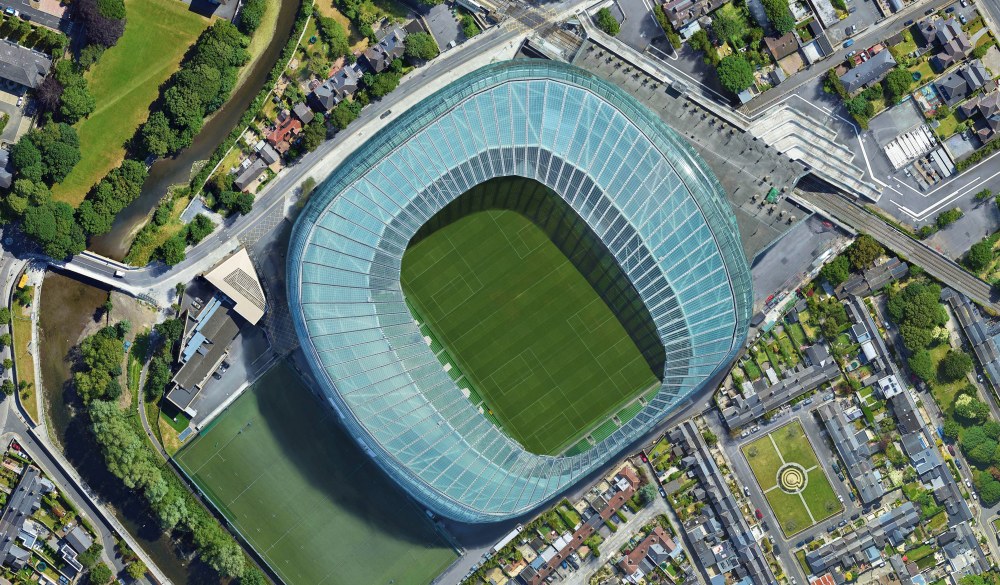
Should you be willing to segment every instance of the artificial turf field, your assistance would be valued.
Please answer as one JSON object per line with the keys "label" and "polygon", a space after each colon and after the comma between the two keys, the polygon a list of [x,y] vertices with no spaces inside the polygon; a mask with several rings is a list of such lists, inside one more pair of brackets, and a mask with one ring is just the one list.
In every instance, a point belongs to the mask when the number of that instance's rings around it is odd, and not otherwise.
{"label": "artificial turf field", "polygon": [[[795,420],[750,443],[745,444],[741,449],[751,468],[758,484],[763,492],[785,535],[790,536],[840,512],[844,507],[837,499],[837,495],[819,463],[812,446],[799,421]],[[779,487],[777,476],[779,470],[785,463],[796,463],[806,470],[808,479],[806,486],[801,492],[792,494],[785,492]]]}
{"label": "artificial turf field", "polygon": [[354,585],[364,583],[427,584],[457,558],[454,552],[434,530],[426,516],[359,449],[354,441],[341,429],[330,408],[320,404],[289,366],[282,361],[251,387],[176,457],[180,465],[287,585]]}
{"label": "artificial turf field", "polygon": [[507,433],[530,451],[548,455],[562,452],[658,381],[620,322],[577,269],[536,225],[515,211],[477,211],[442,228],[407,249],[402,262],[401,282],[407,298]]}

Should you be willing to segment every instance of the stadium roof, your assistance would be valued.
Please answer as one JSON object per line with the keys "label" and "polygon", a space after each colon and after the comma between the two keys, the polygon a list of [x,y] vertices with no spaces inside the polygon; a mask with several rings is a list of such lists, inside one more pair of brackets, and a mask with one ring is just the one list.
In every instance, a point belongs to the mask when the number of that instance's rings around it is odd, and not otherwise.
{"label": "stadium roof", "polygon": [[[624,447],[650,429],[732,359],[746,337],[753,289],[734,217],[718,181],[689,145],[659,119],[620,89],[575,67],[551,62],[525,60],[493,64],[461,78],[409,110],[352,154],[314,193],[295,225],[289,248],[288,284],[291,315],[308,361],[337,414],[370,456],[424,505],[463,522],[500,520],[527,512],[617,455]],[[637,415],[587,451],[573,456],[545,456],[531,453],[490,423],[463,394],[424,340],[405,302],[399,281],[401,259],[410,239],[434,213],[476,185],[500,176],[524,176],[547,185],[569,205],[603,241],[648,309],[666,354],[661,388]]]}
{"label": "stadium roof", "polygon": [[205,278],[221,292],[234,301],[236,313],[254,325],[261,319],[266,307],[266,299],[255,270],[248,254],[245,248],[242,248],[233,255],[222,262],[209,272],[205,274]]}

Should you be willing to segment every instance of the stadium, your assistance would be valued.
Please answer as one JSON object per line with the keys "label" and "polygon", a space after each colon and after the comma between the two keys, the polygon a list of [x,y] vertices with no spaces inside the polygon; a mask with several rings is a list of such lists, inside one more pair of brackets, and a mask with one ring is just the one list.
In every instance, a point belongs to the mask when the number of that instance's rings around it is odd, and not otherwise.
{"label": "stadium", "polygon": [[288,290],[292,319],[308,361],[334,411],[368,455],[422,504],[447,517],[466,522],[497,521],[526,513],[608,461],[649,430],[731,361],[746,337],[752,297],[750,275],[733,215],[716,176],[677,134],[621,90],[571,65],[518,59],[481,68],[451,84],[402,115],[347,158],[311,196],[293,229],[288,256]]}

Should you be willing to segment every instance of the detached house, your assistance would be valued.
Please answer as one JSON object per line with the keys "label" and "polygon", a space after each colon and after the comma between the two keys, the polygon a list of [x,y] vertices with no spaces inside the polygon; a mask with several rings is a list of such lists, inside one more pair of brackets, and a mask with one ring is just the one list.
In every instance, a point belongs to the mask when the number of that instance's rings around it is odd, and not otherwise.
{"label": "detached house", "polygon": [[941,48],[940,52],[933,57],[932,63],[939,71],[943,71],[952,65],[966,58],[973,48],[972,42],[956,19],[952,18],[936,28],[935,35],[935,40]]}
{"label": "detached house", "polygon": [[322,84],[314,89],[308,96],[309,103],[313,110],[323,112],[329,111],[349,96],[353,95],[358,90],[361,77],[361,73],[356,63],[344,67],[339,70]]}
{"label": "detached house", "polygon": [[935,82],[936,87],[947,105],[952,106],[965,99],[974,92],[982,87],[992,78],[981,61],[977,59],[958,70],[950,73],[942,79]]}
{"label": "detached house", "polygon": [[359,61],[363,66],[375,73],[379,73],[387,69],[393,60],[402,57],[405,49],[404,41],[407,33],[399,26],[393,26],[379,42],[365,51]]}

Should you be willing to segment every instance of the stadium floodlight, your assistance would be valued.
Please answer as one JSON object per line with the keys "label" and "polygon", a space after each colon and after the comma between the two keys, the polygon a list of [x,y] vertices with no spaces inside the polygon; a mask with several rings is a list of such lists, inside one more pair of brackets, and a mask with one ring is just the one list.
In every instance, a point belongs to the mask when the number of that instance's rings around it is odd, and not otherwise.
{"label": "stadium floodlight", "polygon": [[[733,359],[746,338],[752,300],[751,279],[734,217],[719,182],[697,153],[661,120],[620,89],[576,67],[551,62],[520,60],[490,65],[461,78],[404,113],[346,159],[312,195],[296,223],[290,243],[287,278],[291,315],[306,357],[323,393],[360,446],[413,496],[434,511],[461,521],[484,522],[518,516],[541,504],[614,457],[692,395]],[[565,203],[603,244],[651,320],[663,358],[659,390],[636,415],[581,454],[555,456],[532,454],[483,416],[442,367],[408,310],[400,283],[401,261],[411,239],[436,213],[474,187],[500,177],[524,177],[545,185]]]}

